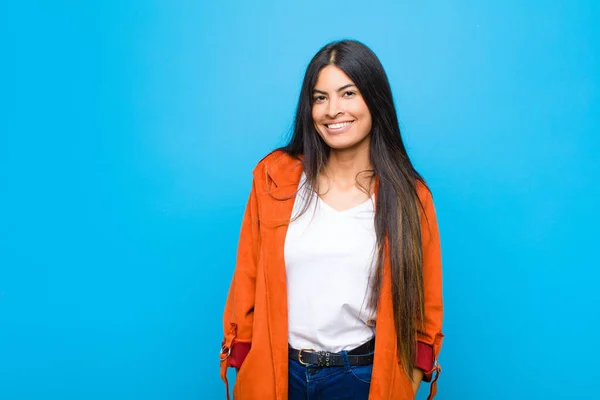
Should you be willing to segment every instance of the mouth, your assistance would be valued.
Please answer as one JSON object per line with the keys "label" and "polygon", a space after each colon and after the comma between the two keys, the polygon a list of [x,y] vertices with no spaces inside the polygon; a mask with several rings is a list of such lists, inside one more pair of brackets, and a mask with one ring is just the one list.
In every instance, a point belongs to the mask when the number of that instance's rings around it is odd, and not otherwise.
{"label": "mouth", "polygon": [[336,130],[345,128],[346,127],[352,124],[355,121],[344,121],[346,122],[342,122],[330,124],[323,124],[329,129]]}

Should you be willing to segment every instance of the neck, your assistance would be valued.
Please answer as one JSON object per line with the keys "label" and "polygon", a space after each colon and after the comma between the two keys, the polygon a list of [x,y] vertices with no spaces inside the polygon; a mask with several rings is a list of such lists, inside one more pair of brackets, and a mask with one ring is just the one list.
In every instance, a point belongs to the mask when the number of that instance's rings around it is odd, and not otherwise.
{"label": "neck", "polygon": [[331,149],[326,167],[325,166],[324,174],[334,181],[341,183],[354,184],[358,173],[373,169],[370,159],[369,141],[366,141],[359,146],[353,148],[340,150]]}

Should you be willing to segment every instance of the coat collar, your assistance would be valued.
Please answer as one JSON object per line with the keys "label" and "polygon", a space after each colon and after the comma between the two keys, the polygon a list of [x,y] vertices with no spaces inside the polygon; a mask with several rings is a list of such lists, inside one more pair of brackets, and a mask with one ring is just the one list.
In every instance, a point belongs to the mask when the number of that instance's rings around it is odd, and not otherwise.
{"label": "coat collar", "polygon": [[282,187],[290,185],[298,185],[303,169],[302,157],[298,158],[295,158],[283,151],[278,150],[270,154],[272,155],[266,161],[265,171],[267,176],[272,180],[276,187]]}
{"label": "coat collar", "polygon": [[[265,159],[265,172],[268,178],[275,184],[275,188],[283,188],[291,185],[297,187],[303,170],[303,157],[301,154],[297,159],[291,156],[283,150],[277,150],[269,154]],[[379,180],[380,179],[376,178],[374,192],[376,200],[378,196]]]}

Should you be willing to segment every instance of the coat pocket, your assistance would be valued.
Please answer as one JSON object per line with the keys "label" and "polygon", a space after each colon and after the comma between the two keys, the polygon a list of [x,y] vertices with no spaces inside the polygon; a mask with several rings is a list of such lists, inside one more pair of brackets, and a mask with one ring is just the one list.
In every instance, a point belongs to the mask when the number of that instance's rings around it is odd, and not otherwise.
{"label": "coat pocket", "polygon": [[237,372],[234,384],[234,400],[237,400],[247,398],[247,399],[254,398],[249,394],[253,392],[252,386],[253,382],[252,376],[256,373],[257,367],[255,364],[254,353],[251,347]]}
{"label": "coat pocket", "polygon": [[237,369],[240,369],[251,348],[251,342],[246,342],[238,341],[234,341],[231,345],[231,349],[230,354],[227,361],[229,367],[233,367]]}

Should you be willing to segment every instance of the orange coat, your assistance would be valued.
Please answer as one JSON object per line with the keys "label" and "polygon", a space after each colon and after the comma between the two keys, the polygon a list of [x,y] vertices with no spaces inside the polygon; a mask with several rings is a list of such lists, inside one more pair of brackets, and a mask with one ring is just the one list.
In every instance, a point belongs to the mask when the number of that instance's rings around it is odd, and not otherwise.
{"label": "orange coat", "polygon": [[[234,389],[234,400],[288,400],[288,328],[286,271],[284,257],[284,245],[287,229],[286,222],[290,219],[302,170],[302,164],[282,151],[275,151],[263,159],[255,168],[252,188],[243,220],[239,242],[236,266],[224,313],[224,339],[221,354],[221,376],[227,384],[226,371],[228,366],[240,367]],[[384,275],[376,319],[376,344],[369,400],[413,400],[414,396],[410,378],[399,363],[392,306],[390,270],[389,262],[384,262]],[[431,194],[424,185],[420,184],[418,190],[429,224],[422,218],[423,267],[424,277],[425,331],[418,333],[417,340],[432,347],[436,362],[432,371],[437,371],[436,380],[440,370],[437,359],[443,336],[441,332],[443,310],[441,280],[441,259],[438,229]],[[429,398],[433,398],[436,391],[434,379]]]}

